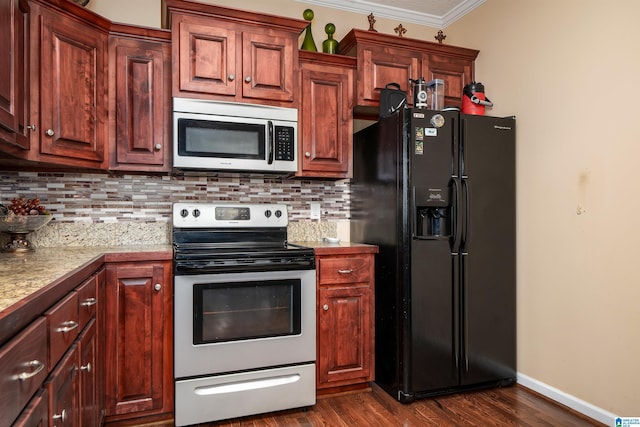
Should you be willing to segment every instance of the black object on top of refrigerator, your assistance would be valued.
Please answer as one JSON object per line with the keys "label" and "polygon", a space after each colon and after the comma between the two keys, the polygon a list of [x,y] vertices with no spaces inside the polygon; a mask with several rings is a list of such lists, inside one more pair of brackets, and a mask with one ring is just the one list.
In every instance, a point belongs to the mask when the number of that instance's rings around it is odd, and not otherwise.
{"label": "black object on top of refrigerator", "polygon": [[354,165],[351,189],[351,241],[379,245],[376,269],[375,337],[376,383],[401,402],[409,402],[418,398],[470,389],[513,384],[516,379],[515,156],[515,118],[502,118],[418,109],[403,109],[354,134]]}

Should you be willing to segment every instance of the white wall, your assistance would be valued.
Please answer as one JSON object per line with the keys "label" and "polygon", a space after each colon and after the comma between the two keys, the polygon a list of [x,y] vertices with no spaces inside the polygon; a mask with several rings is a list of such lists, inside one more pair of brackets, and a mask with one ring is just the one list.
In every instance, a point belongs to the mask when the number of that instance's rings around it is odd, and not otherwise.
{"label": "white wall", "polygon": [[[594,0],[489,0],[446,30],[446,43],[479,49],[481,53],[476,63],[476,78],[485,84],[487,96],[496,104],[491,115],[517,115],[518,216],[518,369],[524,374],[603,409],[622,416],[640,416],[640,366],[640,340],[637,332],[640,326],[640,280],[636,279],[637,245],[640,229],[635,217],[640,210],[640,186],[635,173],[640,153],[640,119],[635,118],[639,103],[640,35],[640,2],[633,0],[610,0],[607,4]],[[89,7],[113,20],[159,27],[160,0],[93,0]],[[336,24],[338,40],[351,28],[368,29],[366,16],[312,6],[314,37],[319,48],[324,37],[323,28],[328,21]],[[208,0],[215,4],[299,18],[308,5],[292,0],[248,1]],[[438,30],[402,23],[409,30],[406,36],[431,41]],[[390,35],[398,23],[379,18],[375,28]]]}

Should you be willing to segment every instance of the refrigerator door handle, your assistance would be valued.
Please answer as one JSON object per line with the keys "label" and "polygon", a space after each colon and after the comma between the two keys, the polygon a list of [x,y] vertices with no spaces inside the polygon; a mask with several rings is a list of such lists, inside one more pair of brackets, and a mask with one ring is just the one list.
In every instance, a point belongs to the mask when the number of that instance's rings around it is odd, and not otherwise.
{"label": "refrigerator door handle", "polygon": [[459,224],[460,220],[459,214],[460,210],[460,197],[459,178],[453,176],[452,181],[454,192],[454,203],[452,207],[452,241],[451,243],[452,253],[456,253],[459,252],[460,240],[460,228],[461,228]]}
{"label": "refrigerator door handle", "polygon": [[469,238],[470,232],[470,214],[471,216],[470,202],[469,187],[466,179],[461,179],[461,186],[463,190],[465,203],[465,210],[464,214],[465,220],[464,229],[462,233],[460,245],[460,252],[466,252],[468,245]]}

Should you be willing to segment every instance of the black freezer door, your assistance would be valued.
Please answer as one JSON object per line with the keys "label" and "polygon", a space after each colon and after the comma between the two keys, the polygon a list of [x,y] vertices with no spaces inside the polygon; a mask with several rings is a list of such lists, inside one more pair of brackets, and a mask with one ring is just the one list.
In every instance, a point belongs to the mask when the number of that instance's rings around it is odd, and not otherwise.
{"label": "black freezer door", "polygon": [[515,119],[465,115],[461,115],[461,137],[462,211],[468,213],[462,224],[461,305],[461,386],[503,381],[507,384],[516,378],[516,281],[515,252],[516,248],[515,209]]}
{"label": "black freezer door", "polygon": [[410,197],[409,209],[411,248],[410,320],[408,324],[410,335],[406,350],[408,369],[405,400],[449,390],[459,385],[459,334],[458,309],[459,257],[456,251],[459,233],[457,201],[459,197],[459,182],[457,178],[458,115],[454,113],[442,113],[444,125],[438,128],[431,123],[433,116],[441,113],[433,111],[414,109],[409,114],[409,131]]}

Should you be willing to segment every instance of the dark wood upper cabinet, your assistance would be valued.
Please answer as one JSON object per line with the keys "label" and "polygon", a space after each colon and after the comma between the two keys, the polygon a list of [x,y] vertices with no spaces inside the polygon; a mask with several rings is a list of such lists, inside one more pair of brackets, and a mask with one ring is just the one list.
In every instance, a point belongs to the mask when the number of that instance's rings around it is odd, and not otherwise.
{"label": "dark wood upper cabinet", "polygon": [[355,63],[354,58],[301,51],[300,55],[301,67],[301,103],[299,117],[300,122],[298,131],[299,145],[299,168],[297,176],[306,177],[341,178],[350,178],[352,171],[353,98]]}
{"label": "dark wood upper cabinet", "polygon": [[39,161],[82,167],[97,168],[106,168],[107,164],[106,148],[108,135],[107,120],[107,34],[98,28],[47,8],[41,6],[35,30],[40,37],[35,46],[38,50],[39,58],[40,91],[39,104],[35,109],[40,112],[40,125],[37,131],[40,139]]}
{"label": "dark wood upper cabinet", "polygon": [[117,29],[117,35],[111,35],[109,40],[110,94],[110,168],[112,170],[157,171],[166,172],[171,170],[171,94],[170,90],[171,74],[171,56],[170,35],[169,31],[151,30],[139,31],[134,27],[113,24],[112,31]]}
{"label": "dark wood upper cabinet", "polygon": [[5,0],[0,3],[0,55],[0,73],[1,77],[0,82],[0,148],[9,153],[19,157],[25,157],[30,147],[29,134],[31,127],[28,105],[29,89],[29,6],[26,0]]}
{"label": "dark wood upper cabinet", "polygon": [[463,87],[474,79],[474,63],[479,51],[471,49],[367,31],[352,29],[340,42],[341,54],[357,57],[356,90],[356,115],[371,118],[377,118],[380,92],[388,83],[398,83],[403,91],[407,92],[407,102],[413,104],[413,94],[409,79],[417,79],[421,77],[428,81],[437,78],[445,80],[445,106],[461,107]]}
{"label": "dark wood upper cabinet", "polygon": [[298,36],[307,25],[306,21],[237,10],[206,4],[176,0],[164,0],[173,36],[173,63],[172,92],[174,96],[278,105],[296,107],[298,100]]}

